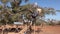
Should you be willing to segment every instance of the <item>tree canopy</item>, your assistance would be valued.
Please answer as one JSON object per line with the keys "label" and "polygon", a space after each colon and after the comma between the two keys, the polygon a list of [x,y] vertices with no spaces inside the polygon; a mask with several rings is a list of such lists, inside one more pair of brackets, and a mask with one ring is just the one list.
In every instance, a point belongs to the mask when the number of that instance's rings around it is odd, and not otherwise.
{"label": "tree canopy", "polygon": [[[22,16],[21,18],[22,14],[25,15],[26,19],[31,20],[33,19],[31,16],[35,11],[36,13],[34,15],[38,12],[38,16],[35,17],[37,18],[41,18],[45,16],[47,14],[55,14],[55,9],[53,8],[43,8],[37,5],[38,6],[34,6],[34,4],[27,4],[21,6],[20,4],[21,4],[23,0],[0,0],[4,5],[5,6],[0,6],[0,11],[1,9],[0,16],[0,23],[4,23],[2,24],[6,23],[10,23],[10,24],[17,21],[18,22],[22,20],[23,22]],[[10,2],[11,6],[12,7],[7,7],[6,4],[8,2]],[[40,14],[37,10],[38,9],[36,8],[41,9],[41,10]],[[24,0],[25,2],[25,3],[29,0]],[[34,20],[38,20],[36,19],[34,17]]]}

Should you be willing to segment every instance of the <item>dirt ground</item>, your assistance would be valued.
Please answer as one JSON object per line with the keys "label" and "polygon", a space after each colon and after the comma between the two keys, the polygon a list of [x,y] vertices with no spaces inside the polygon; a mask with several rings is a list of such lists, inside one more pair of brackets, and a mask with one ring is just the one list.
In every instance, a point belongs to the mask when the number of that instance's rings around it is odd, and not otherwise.
{"label": "dirt ground", "polygon": [[[45,26],[41,27],[39,26],[35,26],[35,29],[33,25],[32,28],[33,29],[36,31],[37,30],[41,30],[39,32],[35,32],[35,34],[60,34],[60,26],[59,25],[55,26]],[[15,33],[11,32],[11,33],[8,34],[17,34],[19,33]],[[34,32],[31,33],[34,34]]]}
{"label": "dirt ground", "polygon": [[[60,34],[60,26],[44,26],[40,29],[42,30],[38,33],[34,33],[37,34]],[[39,26],[38,27],[36,25],[35,31]]]}

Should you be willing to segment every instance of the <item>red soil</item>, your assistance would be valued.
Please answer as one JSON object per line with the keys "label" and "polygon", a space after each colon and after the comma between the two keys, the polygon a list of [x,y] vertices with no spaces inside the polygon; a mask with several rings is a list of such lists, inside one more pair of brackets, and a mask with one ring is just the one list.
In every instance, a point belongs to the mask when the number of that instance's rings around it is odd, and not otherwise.
{"label": "red soil", "polygon": [[[35,26],[35,29],[34,26],[32,26],[32,29],[34,29],[35,31],[38,30],[38,29],[41,30],[39,33],[38,32],[35,32],[35,34],[60,34],[60,26],[43,26],[42,28],[41,26]],[[10,33],[10,34],[14,34],[14,33]],[[32,34],[34,34],[33,32]],[[15,33],[16,34],[16,33]]]}
{"label": "red soil", "polygon": [[[60,34],[60,26],[43,26],[41,29],[39,25],[38,27],[36,26],[35,30],[37,30],[37,28],[40,28],[41,32],[40,30],[39,34]],[[37,32],[36,34],[38,34]]]}

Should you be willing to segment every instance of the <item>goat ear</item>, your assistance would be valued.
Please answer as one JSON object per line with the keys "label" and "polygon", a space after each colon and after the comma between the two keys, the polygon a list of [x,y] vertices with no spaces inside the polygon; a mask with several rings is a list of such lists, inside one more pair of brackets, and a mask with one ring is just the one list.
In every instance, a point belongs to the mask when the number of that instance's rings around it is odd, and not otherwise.
{"label": "goat ear", "polygon": [[42,9],[37,9],[38,12],[41,13]]}

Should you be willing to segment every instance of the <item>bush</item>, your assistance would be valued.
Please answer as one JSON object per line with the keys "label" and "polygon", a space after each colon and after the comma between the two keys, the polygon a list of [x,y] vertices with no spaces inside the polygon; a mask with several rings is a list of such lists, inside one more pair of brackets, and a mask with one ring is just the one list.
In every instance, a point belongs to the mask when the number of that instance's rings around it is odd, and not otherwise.
{"label": "bush", "polygon": [[59,23],[56,25],[60,25],[60,21]]}
{"label": "bush", "polygon": [[36,22],[38,23],[36,23],[34,24],[38,26],[42,24],[40,22]]}

